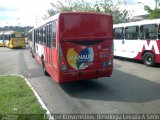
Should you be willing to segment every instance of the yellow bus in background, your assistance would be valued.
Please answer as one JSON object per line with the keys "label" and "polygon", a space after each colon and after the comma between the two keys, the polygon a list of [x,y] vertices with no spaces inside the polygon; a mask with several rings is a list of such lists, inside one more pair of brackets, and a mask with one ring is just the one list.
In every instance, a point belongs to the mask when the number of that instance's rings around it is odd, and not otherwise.
{"label": "yellow bus in background", "polygon": [[7,47],[11,48],[24,47],[26,46],[25,40],[25,36],[24,33],[15,31],[4,31],[3,33],[4,45]]}
{"label": "yellow bus in background", "polygon": [[3,32],[0,32],[0,47],[4,46],[4,43]]}

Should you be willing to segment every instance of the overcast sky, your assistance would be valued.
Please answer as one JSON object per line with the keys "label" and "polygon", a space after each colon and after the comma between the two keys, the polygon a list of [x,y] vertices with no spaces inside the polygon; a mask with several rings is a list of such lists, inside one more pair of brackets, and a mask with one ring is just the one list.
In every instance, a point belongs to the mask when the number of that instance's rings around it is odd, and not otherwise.
{"label": "overcast sky", "polygon": [[[45,14],[47,9],[51,8],[50,3],[51,2],[56,3],[57,0],[0,0],[0,26],[13,26],[15,25],[24,26],[28,25],[35,26],[37,21],[37,23],[40,23],[41,19],[41,17]],[[153,8],[155,5],[154,0],[125,0],[127,4],[127,9],[133,11],[133,15],[141,15],[147,13],[143,10],[143,6],[142,4],[138,4],[138,2],[140,2],[146,5],[148,5]],[[93,2],[98,1],[102,1],[100,0],[87,0],[85,1]],[[61,0],[59,1],[63,1],[65,0]],[[114,1],[116,0],[112,0]]]}

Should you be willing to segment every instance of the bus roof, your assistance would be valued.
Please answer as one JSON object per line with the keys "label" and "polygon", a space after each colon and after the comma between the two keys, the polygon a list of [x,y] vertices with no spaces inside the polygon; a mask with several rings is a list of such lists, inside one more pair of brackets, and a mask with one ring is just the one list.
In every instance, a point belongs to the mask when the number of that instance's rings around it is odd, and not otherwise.
{"label": "bus roof", "polygon": [[114,29],[116,27],[123,27],[130,26],[134,26],[138,25],[138,26],[142,25],[151,24],[160,24],[160,19],[155,19],[153,20],[146,20],[133,22],[126,23],[116,24],[113,25]]}
{"label": "bus roof", "polygon": [[[57,14],[49,18],[43,22],[38,26],[32,29],[34,29],[38,28],[52,21],[54,21],[58,19],[60,17],[58,16],[65,15],[70,15],[83,14],[88,14],[92,15],[90,14],[99,15],[103,15],[107,16],[105,15],[110,16],[112,15],[102,13],[92,12],[60,12],[62,13],[57,13]],[[32,31],[32,30],[31,29],[31,31]]]}

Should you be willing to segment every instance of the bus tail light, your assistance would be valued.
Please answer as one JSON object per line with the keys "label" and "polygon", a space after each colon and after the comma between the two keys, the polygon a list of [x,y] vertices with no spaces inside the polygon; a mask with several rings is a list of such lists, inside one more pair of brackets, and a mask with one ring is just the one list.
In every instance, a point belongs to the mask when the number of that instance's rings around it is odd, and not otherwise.
{"label": "bus tail light", "polygon": [[109,57],[108,66],[111,66],[113,64],[113,60],[114,50],[114,43],[112,43],[110,56]]}
{"label": "bus tail light", "polygon": [[111,54],[108,62],[108,66],[111,66],[113,62],[113,55]]}
{"label": "bus tail light", "polygon": [[62,58],[64,57],[59,57],[59,61],[60,67],[63,72],[66,72],[67,70],[66,64],[64,59]]}
{"label": "bus tail light", "polygon": [[109,67],[113,65],[113,44],[112,47],[111,47],[108,61],[102,63],[102,66],[105,68]]}
{"label": "bus tail light", "polygon": [[59,57],[59,64],[62,71],[65,72],[67,71],[66,63],[64,58],[62,49],[60,43],[59,45],[59,50],[58,48],[59,55],[58,53]]}

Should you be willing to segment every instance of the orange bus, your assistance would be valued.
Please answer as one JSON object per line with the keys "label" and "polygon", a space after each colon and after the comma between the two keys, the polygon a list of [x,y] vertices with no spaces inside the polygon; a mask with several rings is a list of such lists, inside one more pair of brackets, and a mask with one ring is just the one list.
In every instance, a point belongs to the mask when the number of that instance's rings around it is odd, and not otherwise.
{"label": "orange bus", "polygon": [[54,16],[49,19],[42,25],[37,27],[30,31],[28,36],[30,36],[31,42],[30,46],[32,54],[39,62],[42,66],[44,73],[49,75],[58,83],[81,80],[98,78],[103,77],[109,77],[112,75],[113,65],[113,29],[112,16],[110,15],[97,13],[83,12],[70,12],[66,13],[60,13]]}

